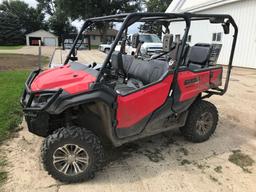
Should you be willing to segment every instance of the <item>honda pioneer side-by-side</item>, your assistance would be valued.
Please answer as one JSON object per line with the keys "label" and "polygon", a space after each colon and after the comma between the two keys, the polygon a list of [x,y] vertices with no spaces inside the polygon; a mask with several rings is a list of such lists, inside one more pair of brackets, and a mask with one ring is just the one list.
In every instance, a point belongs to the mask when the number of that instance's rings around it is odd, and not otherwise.
{"label": "honda pioneer side-by-side", "polygon": [[[86,20],[73,45],[62,67],[44,70],[39,69],[32,72],[25,83],[25,89],[21,99],[22,106],[29,131],[39,136],[45,137],[42,147],[42,160],[44,167],[52,177],[63,182],[78,182],[92,178],[95,172],[104,165],[104,146],[110,145],[117,147],[123,144],[173,129],[179,128],[186,139],[192,142],[202,142],[208,140],[215,130],[218,122],[218,113],[215,105],[203,99],[216,95],[222,95],[227,91],[238,32],[237,26],[231,15],[201,14],[185,13],[181,14],[165,13],[133,13],[91,18]],[[99,68],[95,62],[82,64],[78,62],[79,58],[76,50],[80,37],[88,28],[96,24],[103,24],[110,22],[122,22],[121,27],[114,41],[108,54],[100,53],[107,56]],[[224,34],[231,33],[230,54],[225,76],[223,73],[223,67],[216,64],[221,46],[207,42],[197,42],[192,45],[187,44],[190,27],[193,21],[208,21],[209,25],[220,26]],[[138,35],[133,35],[131,44],[137,50],[132,56],[125,52],[127,32],[129,27],[137,22],[159,22],[163,27],[162,50],[149,57],[143,57],[140,51],[142,44]],[[181,41],[174,41],[170,31],[173,22],[184,22],[184,33]],[[119,52],[115,49],[119,41],[122,41]],[[94,58],[90,54],[88,58]]]}

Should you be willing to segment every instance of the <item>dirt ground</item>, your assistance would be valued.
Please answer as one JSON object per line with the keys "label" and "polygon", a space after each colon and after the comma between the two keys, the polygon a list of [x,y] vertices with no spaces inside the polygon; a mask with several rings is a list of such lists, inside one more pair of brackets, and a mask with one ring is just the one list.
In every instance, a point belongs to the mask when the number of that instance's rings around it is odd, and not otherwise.
{"label": "dirt ground", "polygon": [[[103,63],[105,58],[106,58],[106,54],[97,50],[98,49],[93,49],[91,50],[79,50],[77,53],[78,60],[77,62],[88,64],[93,64],[91,63],[96,62],[97,64],[101,64]],[[61,50],[57,49],[55,52],[55,53],[52,60],[51,65],[54,67],[60,66],[60,64],[61,64],[65,61],[66,57],[69,52],[69,50]]]}
{"label": "dirt ground", "polygon": [[[2,53],[19,54],[23,54],[38,55],[38,47],[36,46],[25,46],[19,49],[9,50],[0,50],[0,54]],[[46,46],[42,46],[42,55],[44,56],[51,57],[55,48],[55,47]]]}
{"label": "dirt ground", "polygon": [[[30,70],[34,69],[38,67],[38,57],[34,55],[16,54],[1,54],[0,52],[0,71],[21,70]],[[44,63],[44,64],[49,61],[47,57],[43,57],[42,59],[42,63]]]}
{"label": "dirt ground", "polygon": [[63,184],[56,181],[45,173],[40,162],[40,147],[43,139],[29,133],[25,124],[21,125],[21,131],[15,133],[13,138],[2,145],[1,149],[6,154],[8,161],[7,171],[9,171],[9,176],[3,190],[7,192],[15,191],[19,192],[52,191],[64,192],[69,191],[103,192],[158,191],[179,191],[196,192],[219,191],[250,192],[255,191],[256,169],[256,125],[256,70],[252,70],[236,68],[233,71],[228,92],[223,97],[215,96],[210,99],[218,108],[220,117],[218,126],[215,134],[207,142],[196,144],[185,141],[178,130],[174,130],[129,144],[116,149],[106,151],[109,162],[107,166],[102,171],[98,172],[93,180],[78,184]]}

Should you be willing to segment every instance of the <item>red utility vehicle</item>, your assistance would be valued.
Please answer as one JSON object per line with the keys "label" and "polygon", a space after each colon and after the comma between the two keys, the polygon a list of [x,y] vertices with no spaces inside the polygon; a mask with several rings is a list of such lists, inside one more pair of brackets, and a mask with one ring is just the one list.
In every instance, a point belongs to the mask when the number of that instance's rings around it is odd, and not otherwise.
{"label": "red utility vehicle", "polygon": [[[78,182],[91,178],[98,169],[104,164],[104,153],[103,146],[110,144],[116,147],[129,142],[148,136],[157,134],[175,128],[179,128],[185,137],[191,142],[204,142],[215,132],[218,120],[218,113],[216,107],[204,99],[214,95],[222,95],[227,91],[238,31],[237,27],[232,17],[227,15],[154,13],[134,13],[92,18],[86,20],[63,66],[58,68],[43,70],[37,70],[31,73],[25,85],[25,89],[21,101],[29,131],[45,138],[42,148],[42,159],[45,169],[55,178],[64,182]],[[106,22],[123,22],[121,27],[102,66],[98,69],[94,64],[88,65],[77,63],[76,50],[79,38],[88,27],[96,23],[103,23]],[[233,39],[230,56],[223,88],[222,84],[223,66],[215,64],[222,45],[210,44],[200,42],[190,47],[187,42],[191,21],[207,20],[212,24],[222,25],[225,34],[229,34],[232,25]],[[165,29],[163,37],[163,51],[149,58],[140,56],[140,46],[144,42],[140,42],[138,36],[134,35],[132,42],[127,42],[126,36],[128,27],[136,22],[149,22],[149,21],[161,23]],[[178,21],[185,21],[185,31],[181,42],[173,42],[173,36],[169,31],[170,23]],[[126,43],[131,43],[136,50],[135,55],[126,55],[124,48]],[[122,39],[121,51],[114,51],[116,46]]]}

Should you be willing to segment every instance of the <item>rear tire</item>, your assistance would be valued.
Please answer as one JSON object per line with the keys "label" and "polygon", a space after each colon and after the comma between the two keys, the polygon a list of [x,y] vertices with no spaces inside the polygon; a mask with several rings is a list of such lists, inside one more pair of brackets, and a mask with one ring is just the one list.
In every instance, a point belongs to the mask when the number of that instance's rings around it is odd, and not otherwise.
{"label": "rear tire", "polygon": [[78,127],[71,127],[69,128],[63,128],[56,130],[53,134],[48,136],[44,141],[41,150],[42,162],[46,171],[54,178],[62,182],[69,183],[74,183],[83,181],[88,180],[94,177],[95,171],[103,166],[104,152],[99,138],[90,131],[86,129]]}
{"label": "rear tire", "polygon": [[201,100],[197,100],[192,106],[189,112],[187,120],[185,126],[181,128],[180,129],[182,133],[186,139],[192,142],[198,143],[203,142],[209,139],[209,138],[215,131],[217,126],[218,120],[218,112],[215,106],[211,103],[207,101]]}

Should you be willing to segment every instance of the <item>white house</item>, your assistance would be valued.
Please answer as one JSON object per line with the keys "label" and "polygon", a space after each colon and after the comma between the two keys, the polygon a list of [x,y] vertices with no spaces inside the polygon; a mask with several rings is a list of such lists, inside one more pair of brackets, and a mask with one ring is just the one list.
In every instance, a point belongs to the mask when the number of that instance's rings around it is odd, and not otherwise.
{"label": "white house", "polygon": [[[235,66],[252,68],[256,68],[256,0],[188,0],[174,0],[170,5],[166,11],[168,13],[175,13],[190,12],[194,13],[215,14],[230,14],[234,19],[238,26],[239,31],[237,44],[233,64]],[[216,24],[215,25],[211,24],[207,21],[193,21],[191,27],[189,34],[188,43],[191,45],[201,42],[202,43],[219,43],[223,45],[221,53],[217,63],[223,64],[227,64],[231,46],[231,42],[233,31],[232,29],[230,35],[225,35],[221,26]],[[181,37],[184,32],[184,22],[178,22],[171,24],[170,29],[171,32],[177,39]]]}
{"label": "white house", "polygon": [[42,44],[42,45],[49,46],[58,46],[58,37],[51,33],[47,31],[43,30],[40,30],[33,32],[26,35],[26,43],[28,46],[31,45],[37,45],[39,44],[39,40],[41,40]]}

